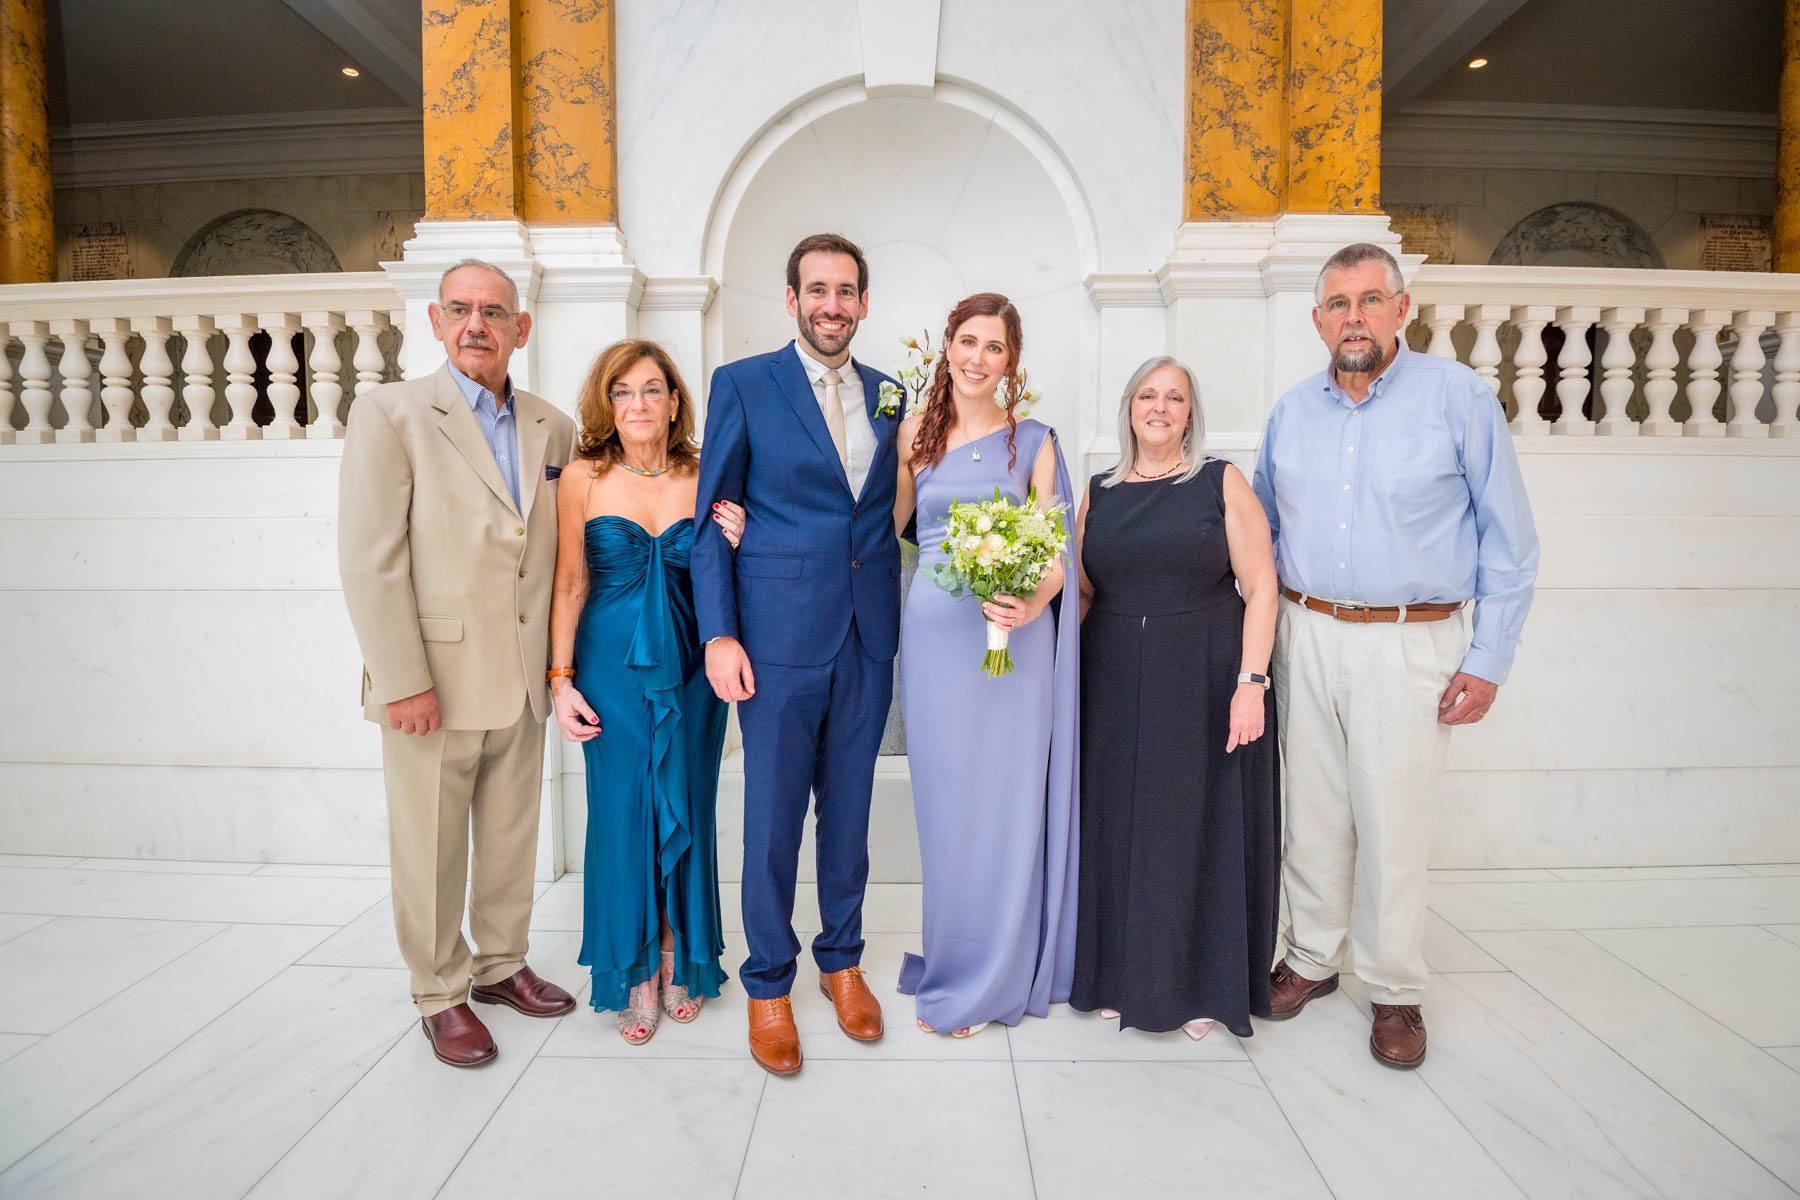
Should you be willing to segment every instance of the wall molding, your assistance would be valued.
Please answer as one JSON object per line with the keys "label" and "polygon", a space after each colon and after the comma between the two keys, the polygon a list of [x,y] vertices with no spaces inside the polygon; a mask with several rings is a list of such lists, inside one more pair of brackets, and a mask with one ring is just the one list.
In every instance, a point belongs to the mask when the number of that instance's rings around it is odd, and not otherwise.
{"label": "wall molding", "polygon": [[1382,134],[1383,167],[1548,169],[1773,178],[1776,158],[1777,120],[1774,114],[1590,106],[1440,102],[1407,105],[1385,116]]}
{"label": "wall molding", "polygon": [[388,108],[77,125],[56,130],[52,134],[53,178],[57,189],[214,180],[423,172],[422,118],[416,111]]}

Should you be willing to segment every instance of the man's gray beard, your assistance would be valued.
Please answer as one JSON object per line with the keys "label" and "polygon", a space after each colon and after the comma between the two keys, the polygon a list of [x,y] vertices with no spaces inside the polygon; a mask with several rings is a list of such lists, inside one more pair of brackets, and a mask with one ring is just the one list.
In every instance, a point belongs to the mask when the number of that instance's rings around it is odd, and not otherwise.
{"label": "man's gray beard", "polygon": [[1382,353],[1379,347],[1373,346],[1362,354],[1339,352],[1333,356],[1333,366],[1339,372],[1351,374],[1363,374],[1375,370],[1382,362]]}

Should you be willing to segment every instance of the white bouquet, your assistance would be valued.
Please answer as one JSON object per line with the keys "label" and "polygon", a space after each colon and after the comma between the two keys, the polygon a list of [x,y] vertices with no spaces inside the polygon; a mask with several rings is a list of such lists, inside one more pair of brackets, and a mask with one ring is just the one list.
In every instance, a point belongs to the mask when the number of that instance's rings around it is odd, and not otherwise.
{"label": "white bouquet", "polygon": [[[1022,505],[1003,498],[997,487],[992,500],[952,503],[942,549],[948,560],[926,567],[926,574],[940,587],[957,597],[973,596],[985,604],[999,595],[1030,596],[1069,544],[1063,505],[1044,510],[1036,507],[1034,491]],[[987,649],[981,668],[987,675],[998,677],[1012,673],[1013,665],[1008,646],[1008,630],[987,623]]]}

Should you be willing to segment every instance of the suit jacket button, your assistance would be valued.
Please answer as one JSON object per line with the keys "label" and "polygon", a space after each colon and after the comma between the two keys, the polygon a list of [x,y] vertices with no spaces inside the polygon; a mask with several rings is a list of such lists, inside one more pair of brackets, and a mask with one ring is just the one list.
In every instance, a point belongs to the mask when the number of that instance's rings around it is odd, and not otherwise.
{"label": "suit jacket button", "polygon": [[525,532],[524,526],[516,526],[514,531],[516,536],[523,536]]}
{"label": "suit jacket button", "polygon": [[851,565],[853,570],[861,569],[860,568],[861,565],[860,560],[853,560]]}
{"label": "suit jacket button", "polygon": [[528,623],[528,618],[526,614],[519,614],[519,620],[522,625]]}

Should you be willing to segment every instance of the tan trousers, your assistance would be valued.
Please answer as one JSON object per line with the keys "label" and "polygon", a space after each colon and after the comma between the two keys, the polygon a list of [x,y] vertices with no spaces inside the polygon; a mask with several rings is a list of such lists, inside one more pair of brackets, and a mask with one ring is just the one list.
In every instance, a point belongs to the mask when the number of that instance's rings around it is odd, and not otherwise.
{"label": "tan trousers", "polygon": [[[398,946],[411,974],[412,997],[421,1014],[429,1016],[464,1002],[471,982],[485,986],[508,978],[524,964],[533,898],[545,727],[522,701],[519,719],[509,728],[490,730],[442,730],[426,735],[408,735],[382,727],[384,772],[389,812],[393,906]],[[462,934],[466,886],[469,926],[479,953],[473,956]],[[471,828],[475,858],[470,871]]]}
{"label": "tan trousers", "polygon": [[1280,740],[1286,769],[1283,884],[1288,918],[1288,965],[1305,979],[1322,980],[1339,971],[1347,941],[1355,971],[1376,1003],[1419,1004],[1426,984],[1423,938],[1427,914],[1427,863],[1451,728],[1436,723],[1438,700],[1462,662],[1469,641],[1463,614],[1427,624],[1350,624],[1284,599],[1280,602],[1274,673]]}

